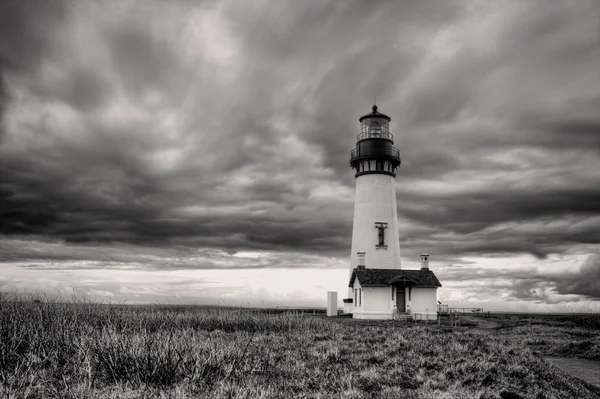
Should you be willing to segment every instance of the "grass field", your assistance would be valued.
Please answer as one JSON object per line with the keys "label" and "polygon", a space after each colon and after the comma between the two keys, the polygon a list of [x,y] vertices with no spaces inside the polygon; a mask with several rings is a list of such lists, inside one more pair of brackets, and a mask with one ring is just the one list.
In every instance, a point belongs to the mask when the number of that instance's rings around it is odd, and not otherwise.
{"label": "grass field", "polygon": [[547,356],[574,357],[600,361],[600,316],[589,315],[591,316],[563,317],[554,317],[545,319],[517,320],[499,320],[506,327],[499,330],[497,334],[514,342],[520,342],[528,347],[536,354]]}
{"label": "grass field", "polygon": [[11,295],[0,294],[0,395],[11,397],[137,398],[142,397],[223,398],[587,398],[600,398],[600,390],[567,375],[544,362],[540,356],[544,354],[576,355],[598,360],[599,329],[572,321],[537,321],[533,323],[505,323],[506,327],[493,334],[471,333],[468,327],[452,328],[446,325],[390,322],[360,322],[345,318],[327,318],[306,313],[247,311],[241,309],[191,306],[115,306],[87,303],[57,303],[19,299]]}

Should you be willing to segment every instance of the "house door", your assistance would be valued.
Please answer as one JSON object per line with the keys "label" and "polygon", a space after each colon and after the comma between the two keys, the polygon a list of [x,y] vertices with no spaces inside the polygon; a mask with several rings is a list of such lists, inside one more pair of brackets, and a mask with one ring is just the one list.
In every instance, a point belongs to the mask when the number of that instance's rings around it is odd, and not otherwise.
{"label": "house door", "polygon": [[406,312],[405,301],[405,289],[403,288],[397,288],[396,297],[396,305],[398,312],[402,313]]}

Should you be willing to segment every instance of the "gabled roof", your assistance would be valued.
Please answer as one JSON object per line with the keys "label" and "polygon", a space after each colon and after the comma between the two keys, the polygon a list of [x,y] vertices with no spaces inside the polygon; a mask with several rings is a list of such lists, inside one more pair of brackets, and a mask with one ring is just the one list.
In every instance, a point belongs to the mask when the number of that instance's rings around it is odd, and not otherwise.
{"label": "gabled roof", "polygon": [[420,269],[418,270],[394,269],[373,269],[367,268],[365,269],[354,269],[350,278],[349,286],[353,286],[356,277],[362,286],[377,285],[389,285],[400,282],[405,282],[415,286],[439,287],[443,286],[432,271]]}

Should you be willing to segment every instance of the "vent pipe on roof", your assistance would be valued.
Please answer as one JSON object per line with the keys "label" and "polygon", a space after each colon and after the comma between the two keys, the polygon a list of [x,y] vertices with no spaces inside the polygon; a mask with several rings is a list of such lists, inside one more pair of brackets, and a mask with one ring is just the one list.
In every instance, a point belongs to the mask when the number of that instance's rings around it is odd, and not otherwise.
{"label": "vent pipe on roof", "polygon": [[421,261],[421,270],[429,270],[429,264],[428,266],[429,260],[429,254],[425,253],[424,253],[420,255]]}

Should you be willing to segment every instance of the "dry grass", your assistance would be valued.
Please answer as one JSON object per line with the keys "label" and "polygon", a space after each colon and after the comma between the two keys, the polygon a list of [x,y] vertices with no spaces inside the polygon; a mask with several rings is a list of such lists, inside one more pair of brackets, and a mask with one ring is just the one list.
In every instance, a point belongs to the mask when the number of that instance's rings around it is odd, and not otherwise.
{"label": "dry grass", "polygon": [[498,319],[498,322],[504,324],[504,328],[500,330],[499,334],[514,342],[520,342],[531,348],[534,352],[545,356],[576,357],[594,360],[600,360],[600,315],[583,315],[574,317],[556,317],[509,320]]}
{"label": "dry grass", "polygon": [[107,398],[111,397],[246,398],[540,398],[597,398],[598,391],[549,366],[521,344],[501,335],[481,335],[443,326],[388,323],[359,323],[304,314],[249,312],[197,306],[111,306],[87,303],[58,303],[26,301],[4,295],[0,299],[0,376],[1,392],[8,397],[42,397]]}

